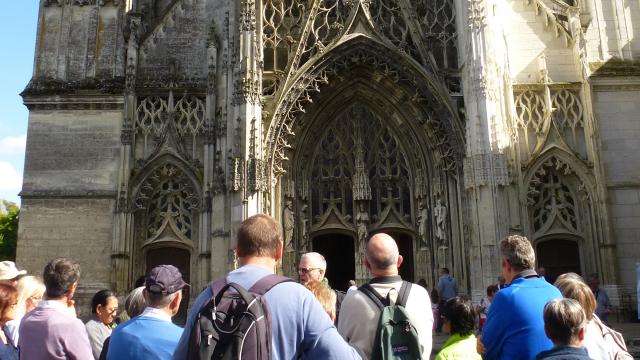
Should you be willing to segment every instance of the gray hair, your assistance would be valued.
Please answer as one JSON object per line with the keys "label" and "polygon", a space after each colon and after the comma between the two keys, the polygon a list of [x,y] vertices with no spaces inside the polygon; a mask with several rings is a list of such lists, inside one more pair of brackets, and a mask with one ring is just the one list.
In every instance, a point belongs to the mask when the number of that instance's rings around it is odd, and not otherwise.
{"label": "gray hair", "polygon": [[143,312],[146,305],[146,301],[144,296],[144,292],[145,286],[141,286],[136,288],[130,292],[127,296],[125,300],[125,308],[127,315],[132,318],[139,315]]}
{"label": "gray hair", "polygon": [[535,253],[531,244],[526,237],[518,235],[511,235],[502,240],[500,244],[501,255],[506,259],[515,270],[520,271],[533,269],[535,265]]}
{"label": "gray hair", "polygon": [[326,271],[327,265],[327,264],[326,260],[322,254],[315,252],[307,252],[301,256],[301,260],[306,257],[314,261],[321,269]]}
{"label": "gray hair", "polygon": [[563,345],[568,345],[577,340],[579,340],[578,335],[581,329],[585,328],[587,324],[586,317],[583,309],[579,302],[573,299],[565,298],[552,300],[547,303],[544,308],[544,319],[547,336],[555,343],[559,343]]}
{"label": "gray hair", "polygon": [[154,292],[145,291],[145,296],[146,302],[149,307],[160,308],[166,307],[168,305],[173,301],[181,290],[175,292],[170,294],[152,293]]}

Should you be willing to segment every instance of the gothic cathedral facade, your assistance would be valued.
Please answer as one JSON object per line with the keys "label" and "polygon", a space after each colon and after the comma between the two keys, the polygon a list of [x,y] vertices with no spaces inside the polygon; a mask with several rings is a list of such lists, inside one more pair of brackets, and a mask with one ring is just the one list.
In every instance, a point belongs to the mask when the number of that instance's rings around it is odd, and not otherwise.
{"label": "gothic cathedral facade", "polygon": [[177,265],[196,291],[237,265],[233,249],[237,224],[254,213],[267,212],[283,224],[285,253],[279,271],[295,278],[298,258],[305,251],[320,251],[329,261],[328,276],[335,287],[344,287],[350,278],[363,283],[369,276],[363,264],[365,240],[380,230],[394,235],[405,260],[400,272],[405,278],[434,285],[439,267],[449,267],[465,292],[477,295],[500,274],[498,241],[509,233],[522,233],[532,241],[539,262],[551,277],[563,272],[600,273],[603,283],[635,286],[635,263],[640,253],[640,120],[640,62],[640,3],[626,0],[41,0],[33,78],[21,95],[30,112],[17,261],[35,273],[54,255],[78,258],[83,268],[80,297],[107,286],[124,295],[150,267],[164,262]]}

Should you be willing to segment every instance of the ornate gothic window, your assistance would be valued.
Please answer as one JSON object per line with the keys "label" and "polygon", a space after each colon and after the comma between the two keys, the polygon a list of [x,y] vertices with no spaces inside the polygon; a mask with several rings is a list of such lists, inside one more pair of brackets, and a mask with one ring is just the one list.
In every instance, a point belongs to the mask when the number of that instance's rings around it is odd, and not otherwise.
{"label": "ornate gothic window", "polygon": [[555,158],[551,158],[539,168],[530,182],[528,194],[528,201],[531,208],[532,223],[534,232],[544,231],[553,228],[557,230],[563,230],[574,234],[580,232],[579,223],[577,196],[577,190],[573,182],[574,178],[568,166],[564,163]]}
{"label": "ornate gothic window", "polygon": [[521,160],[528,161],[528,160],[538,144],[538,139],[542,133],[545,119],[545,105],[542,91],[526,90],[515,94],[516,121]]}
{"label": "ornate gothic window", "polygon": [[146,238],[151,239],[161,234],[168,226],[177,238],[191,239],[193,220],[193,212],[198,209],[199,199],[190,179],[177,167],[172,164],[165,164],[148,177],[141,186],[134,203],[135,211],[142,211],[146,220]]}
{"label": "ornate gothic window", "polygon": [[151,153],[161,137],[165,134],[169,121],[174,126],[182,144],[189,153],[191,159],[198,159],[200,155],[197,151],[203,144],[205,116],[205,103],[202,98],[186,94],[173,105],[166,97],[152,96],[139,99],[134,126],[134,139],[136,158],[144,159]]}
{"label": "ornate gothic window", "polygon": [[562,136],[565,142],[583,159],[587,159],[587,154],[585,142],[583,112],[583,108],[577,91],[573,91],[566,89],[560,89],[553,92],[551,98],[553,110],[552,117],[555,124]]}
{"label": "ornate gothic window", "polygon": [[[358,168],[363,169],[362,175],[369,177],[363,182],[370,192],[369,210],[373,222],[379,221],[382,213],[388,209],[393,209],[406,220],[410,220],[411,214],[410,176],[406,156],[395,134],[378,116],[359,106],[354,106],[339,117],[326,129],[319,142],[312,157],[309,182],[311,193],[312,219],[316,222],[334,206],[342,216],[354,222],[354,179],[359,172]],[[362,194],[368,191],[358,191]]]}

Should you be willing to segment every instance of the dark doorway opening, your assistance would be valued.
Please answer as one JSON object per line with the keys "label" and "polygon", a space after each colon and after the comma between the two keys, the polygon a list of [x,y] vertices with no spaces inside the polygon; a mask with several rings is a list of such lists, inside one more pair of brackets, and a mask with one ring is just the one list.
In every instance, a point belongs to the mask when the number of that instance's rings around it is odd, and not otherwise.
{"label": "dark doorway opening", "polygon": [[574,272],[581,275],[581,268],[578,242],[564,239],[554,239],[541,242],[536,246],[537,252],[538,266],[545,267],[547,281],[553,283],[559,275],[569,272]]}
{"label": "dark doorway opening", "polygon": [[399,252],[403,259],[403,263],[399,269],[399,273],[403,280],[414,282],[414,273],[413,246],[413,237],[406,233],[398,231],[389,230],[377,231],[382,232],[387,234],[394,238],[398,246]]}
{"label": "dark doorway opening", "polygon": [[327,270],[325,275],[329,282],[332,288],[345,291],[349,288],[348,282],[355,279],[355,252],[354,241],[351,236],[340,234],[326,234],[314,237],[312,245],[314,251],[323,255],[327,262]]}
{"label": "dark doorway opening", "polygon": [[[156,266],[165,264],[172,265],[178,268],[182,274],[184,281],[190,284],[190,252],[184,249],[172,247],[149,249],[146,254],[146,273]],[[176,324],[184,326],[186,322],[189,297],[189,287],[185,287],[183,290],[182,299],[178,313],[173,317],[172,321]]]}

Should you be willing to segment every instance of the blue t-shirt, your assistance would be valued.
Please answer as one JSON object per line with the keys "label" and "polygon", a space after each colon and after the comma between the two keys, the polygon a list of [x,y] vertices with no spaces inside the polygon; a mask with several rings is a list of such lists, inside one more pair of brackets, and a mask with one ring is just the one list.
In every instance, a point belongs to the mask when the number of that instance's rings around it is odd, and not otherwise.
{"label": "blue t-shirt", "polygon": [[183,329],[168,321],[152,317],[142,316],[138,316],[116,327],[111,336],[107,356],[107,360],[120,360],[139,359],[141,360],[170,359],[182,334]]}
{"label": "blue t-shirt", "polygon": [[481,340],[485,348],[483,359],[489,359],[530,360],[535,358],[539,352],[553,348],[553,343],[545,336],[543,313],[544,307],[549,300],[562,298],[560,291],[542,278],[517,278],[507,287],[499,291],[495,296],[488,313],[486,322],[483,329]]}
{"label": "blue t-shirt", "polygon": [[[338,333],[333,323],[311,292],[301,285],[294,282],[286,282],[277,285],[267,292],[264,297],[269,306],[272,319],[272,360],[291,360],[300,358],[309,359],[337,359],[341,360],[360,359],[356,351],[348,345]],[[179,360],[186,359],[190,332],[198,312],[212,296],[211,288],[207,287],[198,297],[190,310],[184,332],[172,359]],[[246,265],[226,275],[228,281],[237,283],[247,289],[254,285],[261,278],[272,273],[267,269],[260,266]]]}

